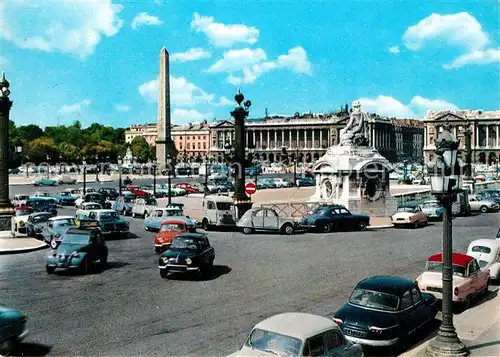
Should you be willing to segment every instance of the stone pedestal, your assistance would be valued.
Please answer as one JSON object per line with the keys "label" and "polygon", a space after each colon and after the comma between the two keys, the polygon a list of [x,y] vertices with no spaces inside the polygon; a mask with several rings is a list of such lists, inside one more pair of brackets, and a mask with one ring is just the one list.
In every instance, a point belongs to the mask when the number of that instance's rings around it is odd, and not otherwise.
{"label": "stone pedestal", "polygon": [[313,169],[316,176],[316,190],[309,200],[313,202],[324,202],[328,204],[341,204],[351,211],[374,216],[388,216],[394,213],[397,207],[397,203],[391,196],[389,188],[389,173],[393,171],[392,166],[387,159],[380,155],[376,149],[366,146],[347,145],[343,146],[333,146],[329,148],[324,156],[320,158]]}
{"label": "stone pedestal", "polygon": [[13,214],[12,214],[1,212],[0,215],[0,238],[13,238],[15,237],[13,233],[12,224],[12,222]]}

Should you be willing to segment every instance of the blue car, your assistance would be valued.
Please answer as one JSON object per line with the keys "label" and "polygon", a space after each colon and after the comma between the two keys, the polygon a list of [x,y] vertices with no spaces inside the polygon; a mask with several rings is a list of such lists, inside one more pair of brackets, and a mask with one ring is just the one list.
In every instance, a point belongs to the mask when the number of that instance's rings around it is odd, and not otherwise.
{"label": "blue car", "polygon": [[170,206],[165,208],[157,208],[152,210],[150,215],[143,221],[144,229],[147,231],[159,232],[162,222],[167,219],[172,218],[183,220],[185,221],[187,226],[188,230],[192,231],[196,231],[196,221],[191,219],[184,215],[182,208]]}
{"label": "blue car", "polygon": [[48,179],[38,179],[33,182],[34,186],[54,186],[57,182],[56,180]]}
{"label": "blue car", "polygon": [[72,206],[75,204],[76,198],[76,197],[71,195],[69,192],[64,191],[62,192],[58,192],[53,198],[56,200],[57,204],[61,206],[66,205]]}
{"label": "blue car", "polygon": [[443,208],[439,201],[435,200],[427,200],[420,205],[422,209],[422,211],[428,215],[429,220],[436,220],[441,221],[443,218]]}
{"label": "blue car", "polygon": [[23,340],[28,335],[28,330],[26,327],[26,322],[27,318],[21,313],[14,309],[0,306],[0,355],[6,355],[14,351],[17,344]]}
{"label": "blue car", "polygon": [[132,213],[132,209],[136,199],[136,195],[122,195],[124,196],[119,196],[113,204],[111,208],[120,214],[125,215],[123,216],[131,215]]}
{"label": "blue car", "polygon": [[52,249],[56,249],[57,247],[64,238],[66,231],[71,228],[76,228],[77,226],[75,218],[71,216],[57,216],[49,219],[46,225],[42,226],[41,235],[44,241],[50,245]]}

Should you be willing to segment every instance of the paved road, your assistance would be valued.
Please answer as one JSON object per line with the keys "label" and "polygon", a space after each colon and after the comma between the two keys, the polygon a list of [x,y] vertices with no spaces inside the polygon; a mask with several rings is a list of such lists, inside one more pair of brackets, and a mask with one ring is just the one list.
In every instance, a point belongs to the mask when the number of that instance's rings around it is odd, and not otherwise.
{"label": "paved road", "polygon": [[[230,232],[210,232],[210,240],[216,250],[215,273],[211,280],[199,282],[182,279],[168,280],[161,279],[157,267],[158,256],[153,251],[153,234],[141,230],[141,220],[132,220],[131,229],[138,237],[109,242],[110,256],[110,268],[102,272],[84,276],[64,273],[48,276],[44,270],[44,257],[49,251],[41,251],[18,255],[4,256],[0,259],[0,291],[3,305],[15,307],[27,314],[31,333],[21,352],[27,355],[82,355],[103,356],[172,355],[209,356],[226,355],[239,348],[253,324],[271,315],[287,311],[304,311],[323,315],[334,311],[346,301],[355,283],[364,277],[377,274],[401,275],[413,279],[420,273],[428,255],[441,250],[442,224],[438,223],[418,230],[388,230],[330,234],[326,235],[305,234],[290,236],[260,234],[248,236]],[[494,237],[498,228],[498,213],[454,219],[454,250],[464,251],[471,239]]]}

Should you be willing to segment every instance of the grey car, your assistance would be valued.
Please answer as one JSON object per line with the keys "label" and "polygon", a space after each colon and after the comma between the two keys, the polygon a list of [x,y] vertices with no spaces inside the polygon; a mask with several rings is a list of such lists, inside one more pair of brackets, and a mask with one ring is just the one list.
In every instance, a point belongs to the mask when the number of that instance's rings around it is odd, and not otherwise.
{"label": "grey car", "polygon": [[485,213],[491,211],[495,212],[499,210],[500,209],[500,205],[496,202],[490,199],[484,197],[480,195],[469,195],[469,202],[470,210],[473,211],[479,211],[483,213]]}
{"label": "grey car", "polygon": [[271,231],[280,232],[289,235],[293,234],[296,229],[296,222],[291,218],[279,217],[275,210],[268,208],[261,208],[253,208],[247,211],[239,220],[236,225],[239,228],[246,234],[252,233],[258,230],[263,231]]}

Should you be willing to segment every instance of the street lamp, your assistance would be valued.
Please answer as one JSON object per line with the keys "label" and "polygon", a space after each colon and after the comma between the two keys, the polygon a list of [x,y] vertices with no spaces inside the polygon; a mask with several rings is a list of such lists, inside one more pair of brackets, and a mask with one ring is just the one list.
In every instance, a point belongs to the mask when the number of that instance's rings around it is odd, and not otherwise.
{"label": "street lamp", "polygon": [[122,168],[123,160],[121,156],[118,156],[118,162],[119,180],[119,194],[121,197],[122,193]]}
{"label": "street lamp", "polygon": [[7,166],[9,151],[9,122],[10,110],[13,103],[9,98],[10,92],[9,88],[10,84],[5,78],[5,74],[3,72],[0,82],[0,231],[6,231],[11,232],[12,226],[12,217],[15,213],[13,206],[9,198],[9,183],[8,164]]}
{"label": "street lamp", "polygon": [[228,171],[228,178],[230,175],[230,166],[231,156],[232,146],[229,141],[230,140],[227,140],[224,146],[224,150],[225,156],[226,164]]}
{"label": "street lamp", "polygon": [[156,197],[156,180],[157,164],[157,160],[155,159],[154,158],[152,163],[153,167],[153,197],[157,198]]}
{"label": "street lamp", "polygon": [[209,171],[209,167],[212,162],[213,158],[212,156],[209,156],[205,157],[205,190],[208,186],[208,181]]}
{"label": "street lamp", "polygon": [[450,132],[450,128],[449,123],[446,123],[443,131],[436,141],[436,157],[435,161],[429,164],[428,169],[430,177],[431,191],[440,200],[443,207],[443,235],[442,239],[443,251],[442,282],[442,323],[438,331],[437,337],[429,343],[427,350],[427,354],[433,356],[464,356],[468,354],[467,348],[460,340],[456,332],[453,322],[453,313],[452,309],[453,297],[452,240],[452,203],[461,189],[462,178],[461,173],[462,165],[461,160],[457,158],[458,154],[459,141]]}
{"label": "street lamp", "polygon": [[46,158],[48,164],[47,173],[47,179],[51,178],[50,177],[50,157],[47,153]]}
{"label": "street lamp", "polygon": [[84,156],[82,161],[83,167],[83,193],[81,194],[85,195],[86,193],[86,166],[87,164]]}
{"label": "street lamp", "polygon": [[95,156],[96,164],[96,182],[99,182],[99,159],[98,155]]}
{"label": "street lamp", "polygon": [[166,157],[167,172],[168,178],[168,202],[167,207],[171,205],[171,174],[172,166],[171,168],[172,162],[172,157],[170,153],[168,153]]}

